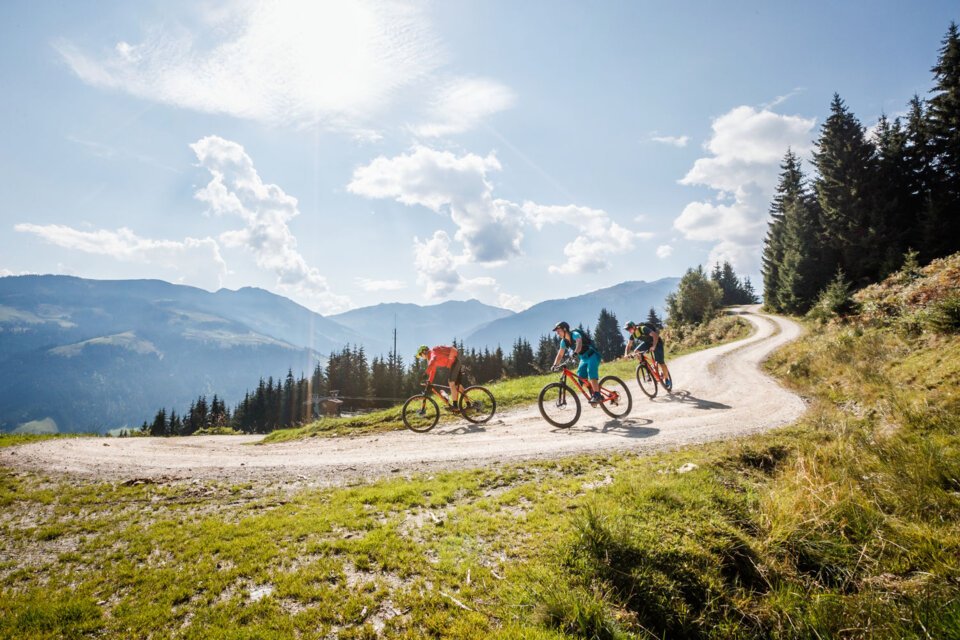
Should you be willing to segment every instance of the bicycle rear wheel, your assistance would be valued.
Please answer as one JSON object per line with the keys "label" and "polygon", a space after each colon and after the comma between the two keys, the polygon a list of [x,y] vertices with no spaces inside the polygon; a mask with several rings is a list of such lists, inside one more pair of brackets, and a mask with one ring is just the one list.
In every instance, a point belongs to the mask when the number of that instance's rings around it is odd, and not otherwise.
{"label": "bicycle rear wheel", "polygon": [[577,422],[581,413],[581,406],[579,398],[575,390],[564,383],[557,382],[546,385],[541,391],[538,398],[538,407],[543,418],[553,426],[561,428],[568,428]]}
{"label": "bicycle rear wheel", "polygon": [[658,384],[656,379],[649,369],[647,362],[644,360],[637,365],[636,374],[636,378],[641,391],[651,399],[657,395],[658,389]]}
{"label": "bicycle rear wheel", "polygon": [[438,422],[440,413],[438,404],[431,398],[422,394],[410,397],[404,404],[402,410],[402,418],[406,427],[415,432],[426,432],[433,428]]}
{"label": "bicycle rear wheel", "polygon": [[619,377],[610,375],[603,378],[599,381],[603,401],[600,405],[601,409],[610,416],[614,418],[621,418],[629,414],[632,408],[632,396],[626,384]]}
{"label": "bicycle rear wheel", "polygon": [[461,415],[471,423],[479,424],[484,423],[491,419],[496,409],[496,402],[494,396],[487,388],[480,386],[472,386],[465,388],[459,399],[459,404]]}

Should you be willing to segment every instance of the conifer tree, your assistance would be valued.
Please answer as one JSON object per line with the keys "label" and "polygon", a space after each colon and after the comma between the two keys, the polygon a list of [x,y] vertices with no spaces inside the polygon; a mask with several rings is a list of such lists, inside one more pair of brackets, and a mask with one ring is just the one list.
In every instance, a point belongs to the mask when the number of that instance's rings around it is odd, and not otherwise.
{"label": "conifer tree", "polygon": [[865,139],[864,129],[859,121],[848,109],[838,94],[834,94],[830,115],[823,125],[813,160],[819,174],[814,184],[820,209],[822,223],[827,246],[832,249],[841,268],[856,281],[876,279],[883,258],[878,253],[882,251],[870,195],[875,158],[872,146]]}
{"label": "conifer tree", "polygon": [[876,172],[873,189],[873,204],[878,222],[878,240],[884,244],[885,252],[878,276],[883,277],[898,269],[902,254],[911,246],[916,246],[920,203],[912,193],[907,156],[907,134],[897,117],[892,123],[882,114],[877,126],[874,141],[876,149]]}
{"label": "conifer tree", "polygon": [[625,341],[616,316],[605,308],[601,308],[594,337],[595,346],[604,361],[610,361],[622,355],[625,348]]}
{"label": "conifer tree", "polygon": [[650,307],[647,317],[644,322],[644,324],[658,331],[663,328],[663,323],[662,319],[658,316],[654,307]]}
{"label": "conifer tree", "polygon": [[791,313],[805,313],[816,299],[817,294],[829,279],[829,266],[824,265],[819,239],[819,226],[815,203],[808,200],[801,200],[790,205],[785,209],[783,234],[784,248],[783,256],[779,267],[776,294],[779,310]]}
{"label": "conifer tree", "polygon": [[761,260],[761,271],[763,276],[764,300],[768,309],[775,311],[783,310],[777,296],[779,281],[779,269],[784,253],[784,215],[787,207],[806,198],[804,181],[799,158],[788,148],[781,165],[781,172],[778,185],[770,209],[770,217]]}
{"label": "conifer tree", "polygon": [[942,42],[937,63],[933,68],[934,84],[928,104],[928,128],[934,159],[936,181],[931,202],[924,221],[925,247],[925,258],[930,259],[944,256],[960,249],[960,37],[956,23],[951,22],[947,34]]}

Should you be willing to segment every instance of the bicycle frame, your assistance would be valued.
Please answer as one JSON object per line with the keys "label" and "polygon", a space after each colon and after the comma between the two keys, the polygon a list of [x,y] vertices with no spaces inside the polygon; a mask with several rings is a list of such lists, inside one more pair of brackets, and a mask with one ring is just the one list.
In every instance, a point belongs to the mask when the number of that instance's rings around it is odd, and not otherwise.
{"label": "bicycle frame", "polygon": [[657,381],[659,384],[663,385],[664,381],[660,371],[660,367],[651,354],[649,350],[642,352],[636,352],[638,359],[645,362],[647,366],[647,368]]}
{"label": "bicycle frame", "polygon": [[[561,363],[563,367],[559,381],[562,383],[566,377],[572,380],[583,396],[589,402],[591,398],[591,393],[586,389],[590,388],[586,378],[582,378],[571,370],[565,363]],[[602,398],[602,402],[606,402],[615,398],[617,394],[611,392],[601,387],[600,392]]]}
{"label": "bicycle frame", "polygon": [[438,396],[446,406],[453,406],[448,395],[451,391],[449,386],[436,384],[428,382],[422,384],[424,387],[423,396],[428,398],[431,394]]}

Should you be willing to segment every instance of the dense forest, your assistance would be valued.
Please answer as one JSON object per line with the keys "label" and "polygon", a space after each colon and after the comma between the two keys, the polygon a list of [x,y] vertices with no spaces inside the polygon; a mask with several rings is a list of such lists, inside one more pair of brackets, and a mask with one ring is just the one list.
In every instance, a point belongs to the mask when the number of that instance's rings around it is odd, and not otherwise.
{"label": "dense forest", "polygon": [[902,267],[907,260],[924,264],[960,250],[960,39],[956,23],[951,23],[932,71],[934,82],[928,101],[914,95],[903,118],[882,116],[870,135],[838,95],[834,95],[828,117],[821,128],[812,157],[815,174],[811,182],[804,174],[800,157],[787,149],[772,206],[762,259],[764,298],[767,309],[791,313],[807,313],[820,299],[852,286],[856,288],[878,281]]}

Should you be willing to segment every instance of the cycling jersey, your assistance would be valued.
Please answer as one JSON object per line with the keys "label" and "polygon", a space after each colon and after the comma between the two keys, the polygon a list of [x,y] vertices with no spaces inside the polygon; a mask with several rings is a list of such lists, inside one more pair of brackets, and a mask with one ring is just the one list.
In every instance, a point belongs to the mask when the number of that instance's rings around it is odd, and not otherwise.
{"label": "cycling jersey", "polygon": [[443,367],[453,368],[455,364],[459,364],[458,359],[458,352],[456,348],[449,346],[437,346],[429,351],[427,367],[426,371],[430,382],[433,382],[437,369]]}
{"label": "cycling jersey", "polygon": [[593,353],[598,353],[594,347],[591,338],[585,333],[587,332],[582,333],[578,330],[573,330],[571,333],[571,342],[569,345],[564,338],[561,341],[561,348],[568,349],[572,351],[576,348],[576,344],[579,337],[581,344],[580,352],[574,352],[581,356],[588,356]]}

